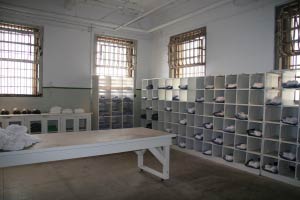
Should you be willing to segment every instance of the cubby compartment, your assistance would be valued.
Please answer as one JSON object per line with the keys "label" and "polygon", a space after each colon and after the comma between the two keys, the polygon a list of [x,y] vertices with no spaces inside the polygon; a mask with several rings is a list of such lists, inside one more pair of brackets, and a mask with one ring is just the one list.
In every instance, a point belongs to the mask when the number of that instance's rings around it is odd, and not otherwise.
{"label": "cubby compartment", "polygon": [[180,102],[179,105],[179,112],[182,113],[187,113],[187,108],[186,110],[187,106],[187,103],[185,102]]}
{"label": "cubby compartment", "polygon": [[247,121],[237,120],[236,121],[236,133],[239,134],[243,135],[247,135],[248,126],[248,122]]}
{"label": "cubby compartment", "polygon": [[226,90],[225,93],[225,100],[226,104],[235,104],[236,102],[236,90]]}
{"label": "cubby compartment", "polygon": [[156,121],[152,121],[152,129],[157,130],[158,130],[158,122]]}
{"label": "cubby compartment", "polygon": [[[261,132],[263,131],[263,123],[261,122],[249,122],[248,125],[248,129],[254,129]],[[249,136],[252,137],[254,136]]]}
{"label": "cubby compartment", "polygon": [[190,102],[195,102],[196,98],[196,92],[198,91],[194,90],[190,90],[190,88],[187,92],[187,101]]}
{"label": "cubby compartment", "polygon": [[177,113],[171,113],[171,118],[172,116],[171,122],[174,123],[178,123],[179,121],[179,114]]}
{"label": "cubby compartment", "polygon": [[223,119],[219,118],[215,118],[213,124],[214,131],[215,130],[223,130]]}
{"label": "cubby compartment", "polygon": [[[259,155],[252,153],[247,152],[246,159],[246,163],[251,160],[254,161],[259,161],[260,163],[260,155]],[[258,170],[260,167],[259,165],[259,167]]]}
{"label": "cubby compartment", "polygon": [[[166,131],[164,127],[164,122],[160,121],[158,123],[158,130],[162,131]],[[177,134],[177,133],[172,132],[172,133]]]}
{"label": "cubby compartment", "polygon": [[153,114],[152,110],[146,110],[146,119],[148,120],[152,120],[152,112]]}
{"label": "cubby compartment", "polygon": [[172,105],[171,107],[172,109],[172,112],[176,112],[175,113],[179,112],[179,102],[172,102],[171,106]]}
{"label": "cubby compartment", "polygon": [[204,97],[205,95],[205,102],[214,102],[214,90],[206,90],[204,91],[205,93]]}
{"label": "cubby compartment", "polygon": [[205,77],[197,77],[196,80],[196,89],[205,89]]}
{"label": "cubby compartment", "polygon": [[165,93],[165,100],[168,101],[172,101],[173,95],[173,91],[171,90],[166,90]]}
{"label": "cubby compartment", "polygon": [[292,81],[297,80],[297,77],[299,73],[299,70],[285,70],[287,71],[283,71],[282,74],[282,82],[283,84],[289,81]]}
{"label": "cubby compartment", "polygon": [[163,111],[165,108],[165,101],[159,100],[158,103],[158,109],[159,111]]}
{"label": "cubby compartment", "polygon": [[258,73],[254,74],[251,74],[250,81],[250,85],[252,86],[256,83],[263,83],[261,84],[265,85],[264,81],[265,79],[264,73]]}
{"label": "cubby compartment", "polygon": [[177,89],[173,89],[172,92],[172,101],[180,101],[180,91]]}
{"label": "cubby compartment", "polygon": [[[296,160],[297,144],[283,143],[284,142],[280,143],[280,150],[279,155],[281,158],[282,159],[290,161],[296,161]],[[290,155],[289,155],[287,160],[287,157],[283,154],[285,153],[289,153],[293,155],[293,157]]]}
{"label": "cubby compartment", "polygon": [[[269,89],[265,90],[265,100],[266,104],[269,104],[269,101],[274,99],[275,98],[280,99],[278,100],[282,101],[281,96],[281,90],[277,89]],[[280,103],[282,103],[281,101]]]}
{"label": "cubby compartment", "polygon": [[281,120],[281,107],[275,106],[266,106],[265,109],[265,121],[270,122],[275,122],[279,123]]}
{"label": "cubby compartment", "polygon": [[225,90],[217,89],[216,91],[215,89],[214,100],[215,98],[215,103],[225,103],[223,102],[217,102],[217,98],[223,97],[224,99],[225,97]]}
{"label": "cubby compartment", "polygon": [[[222,139],[224,142],[223,136],[223,132],[217,131],[213,131],[213,133],[212,140],[218,138]],[[223,141],[222,144],[218,144],[214,143],[214,144],[219,145],[223,145]]]}
{"label": "cubby compartment", "polygon": [[180,125],[178,126],[179,130],[178,128],[178,134],[181,136],[186,136],[186,126],[182,125]]}
{"label": "cubby compartment", "polygon": [[159,89],[158,92],[158,99],[161,100],[166,100],[166,91],[163,89]]}
{"label": "cubby compartment", "polygon": [[204,129],[204,140],[205,142],[209,142],[210,143],[213,138],[213,131],[212,130],[208,130]]}
{"label": "cubby compartment", "polygon": [[214,104],[208,103],[204,103],[204,115],[211,116],[213,116],[213,112]]}
{"label": "cubby compartment", "polygon": [[190,102],[186,104],[186,109],[189,115],[190,114],[195,114],[196,113],[196,109],[195,104],[197,103],[191,102]]}
{"label": "cubby compartment", "polygon": [[187,85],[188,83],[188,89],[191,90],[196,90],[197,88],[197,77],[189,77],[188,80]]}
{"label": "cubby compartment", "polygon": [[159,90],[156,89],[152,90],[152,100],[158,100],[159,99],[158,95],[158,91]]}
{"label": "cubby compartment", "polygon": [[[223,147],[223,158],[225,158],[225,156],[232,156],[233,158],[234,154],[234,150],[231,148]],[[230,162],[232,162],[231,160]]]}
{"label": "cubby compartment", "polygon": [[264,90],[251,90],[250,93],[250,104],[253,105],[264,105]]}
{"label": "cubby compartment", "polygon": [[180,124],[182,125],[186,125],[187,123],[187,114],[179,114],[179,119],[178,124],[179,122],[179,121],[184,120],[186,121],[186,124]]}
{"label": "cubby compartment", "polygon": [[178,134],[179,132],[179,125],[177,124],[172,124],[171,129],[172,133],[174,134]]}
{"label": "cubby compartment", "polygon": [[299,89],[290,89],[292,88],[288,89],[284,88],[283,90],[282,88],[282,105],[287,106],[299,106]]}
{"label": "cubby compartment", "polygon": [[165,85],[166,87],[170,86],[168,87],[173,86],[173,82],[172,84],[173,80],[174,79],[166,79],[165,81]]}
{"label": "cubby compartment", "polygon": [[[235,131],[235,123],[236,121],[232,119],[224,119],[223,128],[224,131],[226,132],[230,132],[234,133]],[[233,131],[232,129],[230,130],[229,131],[228,127],[233,127]]]}
{"label": "cubby compartment", "polygon": [[248,106],[243,106],[239,105],[238,107],[237,105],[237,109],[236,112],[239,113],[243,113],[247,115],[248,115]]}
{"label": "cubby compartment", "polygon": [[206,76],[205,79],[205,88],[210,88],[211,86],[214,87],[214,78],[216,77],[212,76]]}
{"label": "cubby compartment", "polygon": [[263,121],[263,107],[259,106],[250,106],[249,109],[249,120],[256,121]]}
{"label": "cubby compartment", "polygon": [[224,132],[223,135],[224,142],[224,146],[230,147],[234,147],[234,137],[235,135],[231,133],[228,133]]}
{"label": "cubby compartment", "polygon": [[204,122],[203,121],[203,116],[200,116],[196,115],[194,119],[194,123],[196,127],[202,127]]}
{"label": "cubby compartment", "polygon": [[158,111],[158,121],[162,122],[166,121],[164,119],[164,111]]}
{"label": "cubby compartment", "polygon": [[177,139],[177,143],[180,148],[182,144],[183,145],[185,146],[181,148],[185,148],[186,146],[186,138],[184,137],[178,136]]}
{"label": "cubby compartment", "polygon": [[167,122],[171,123],[172,121],[172,113],[168,112],[164,112],[164,121]]}
{"label": "cubby compartment", "polygon": [[[141,94],[142,100],[147,100],[148,96],[147,93],[148,95],[148,91],[146,90],[142,90]],[[102,100],[101,101],[110,99],[110,93],[108,94],[106,94],[103,99],[98,99],[100,100],[98,101]],[[104,103],[102,102],[101,102],[99,103]]]}
{"label": "cubby compartment", "polygon": [[234,105],[225,105],[225,118],[235,118],[236,110],[236,106]]}
{"label": "cubby compartment", "polygon": [[[153,100],[152,103],[152,108],[154,111],[158,111],[158,100]],[[124,104],[123,107],[123,113],[125,113],[124,110]]]}
{"label": "cubby compartment", "polygon": [[199,101],[199,99],[203,99],[203,102],[205,100],[204,95],[205,90],[197,90],[196,93],[196,98],[194,100],[195,102],[198,98]]}
{"label": "cubby compartment", "polygon": [[194,150],[198,152],[202,152],[203,146],[203,141],[195,140],[194,141]]}
{"label": "cubby compartment", "polygon": [[203,119],[203,123],[213,123],[213,117],[205,117],[204,115]]}
{"label": "cubby compartment", "polygon": [[281,136],[280,134],[281,141],[294,143],[296,144],[297,142],[298,128],[297,126],[283,125],[281,127]]}
{"label": "cubby compartment", "polygon": [[187,114],[187,126],[194,126],[194,115],[191,114]]}
{"label": "cubby compartment", "polygon": [[234,162],[237,163],[241,164],[245,164],[246,160],[246,152],[238,150],[234,150]]}
{"label": "cubby compartment", "polygon": [[281,87],[281,75],[280,73],[272,72],[267,72],[266,75],[266,80],[265,87],[268,88],[277,88]]}
{"label": "cubby compartment", "polygon": [[[146,95],[147,99],[148,100],[152,100],[152,90],[148,90],[146,91],[147,93]],[[116,93],[112,94],[112,97],[115,97],[117,100],[117,97],[121,96],[122,94],[118,92],[114,92]]]}
{"label": "cubby compartment", "polygon": [[188,89],[190,87],[188,83],[189,78],[180,78],[180,81],[179,85],[182,86],[188,86]]}
{"label": "cubby compartment", "polygon": [[[206,155],[211,155],[212,153],[212,145],[213,144],[204,142],[203,145],[203,149],[202,153]],[[210,152],[210,154],[207,154],[207,152]]]}
{"label": "cubby compartment", "polygon": [[173,91],[175,88],[175,90],[179,89],[180,81],[180,79],[178,78],[173,78],[172,81]]}
{"label": "cubby compartment", "polygon": [[238,85],[237,83],[238,89],[249,89],[249,75],[247,74],[239,74],[238,77]]}
{"label": "cubby compartment", "polygon": [[186,141],[186,148],[190,150],[193,150],[194,148],[194,140],[192,139],[187,138]]}
{"label": "cubby compartment", "polygon": [[246,104],[246,106],[249,102],[249,90],[238,90],[237,93],[237,104]]}
{"label": "cubby compartment", "polygon": [[241,144],[245,144],[247,147],[247,136],[235,135],[235,148],[239,150],[240,150],[242,149],[238,149],[236,146]]}
{"label": "cubby compartment", "polygon": [[225,87],[225,76],[216,76],[215,79],[215,83],[214,86],[215,84],[215,89],[224,89]]}
{"label": "cubby compartment", "polygon": [[281,160],[279,162],[279,174],[283,176],[285,176],[291,178],[295,178],[296,168],[296,164],[292,162]]}
{"label": "cubby compartment", "polygon": [[[146,89],[146,88],[148,85],[148,79],[143,79],[142,82],[142,89]],[[106,81],[111,81],[107,79]],[[149,80],[149,82],[150,82],[150,81]],[[109,84],[110,84],[110,83],[109,82]]]}
{"label": "cubby compartment", "polygon": [[186,130],[186,136],[189,138],[193,138],[195,134],[194,131],[194,127],[190,127],[188,126]]}
{"label": "cubby compartment", "polygon": [[212,154],[214,157],[218,157],[221,158],[222,156],[222,146],[213,144],[212,147]]}
{"label": "cubby compartment", "polygon": [[[224,113],[224,104],[215,104],[214,107],[213,113],[222,112]],[[215,117],[217,117],[216,115]]]}
{"label": "cubby compartment", "polygon": [[278,158],[279,148],[279,142],[270,140],[264,140],[264,147],[263,154],[276,158]]}
{"label": "cubby compartment", "polygon": [[188,91],[186,90],[180,90],[179,93],[179,97],[180,101],[186,102],[187,101],[187,97]]}
{"label": "cubby compartment", "polygon": [[194,114],[199,115],[203,115],[204,113],[204,103],[196,103],[196,113]]}
{"label": "cubby compartment", "polygon": [[226,79],[225,83],[226,85],[231,84],[237,84],[237,75],[226,75]]}
{"label": "cubby compartment", "polygon": [[158,89],[163,88],[165,88],[166,84],[166,80],[164,79],[158,79]]}
{"label": "cubby compartment", "polygon": [[[282,123],[287,124],[293,125],[297,125],[298,123],[299,120],[298,119],[299,108],[297,107],[283,107],[282,110],[282,116],[281,114]],[[287,120],[285,119],[290,118],[293,118],[294,119],[293,121]],[[295,120],[296,123],[297,121],[297,124],[293,124],[294,120]]]}
{"label": "cubby compartment", "polygon": [[279,140],[280,130],[280,126],[279,124],[271,123],[265,123],[264,126],[264,138],[269,139],[275,140]]}
{"label": "cubby compartment", "polygon": [[[265,156],[263,156],[262,161],[262,167],[266,165],[268,165],[277,166],[277,170],[278,168],[278,159],[273,157]],[[278,171],[276,171],[273,173],[278,173]],[[267,172],[269,172],[268,170]]]}
{"label": "cubby compartment", "polygon": [[249,137],[247,143],[247,151],[254,153],[260,154],[261,152],[262,140],[257,138],[253,138]]}

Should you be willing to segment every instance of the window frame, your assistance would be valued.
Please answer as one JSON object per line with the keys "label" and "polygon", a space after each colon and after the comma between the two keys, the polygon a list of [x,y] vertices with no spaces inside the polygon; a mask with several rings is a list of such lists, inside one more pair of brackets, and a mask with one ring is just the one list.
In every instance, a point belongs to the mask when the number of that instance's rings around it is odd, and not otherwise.
{"label": "window frame", "polygon": [[[195,73],[193,76],[185,76],[184,70],[193,67],[204,67],[203,76],[207,75],[206,74],[207,44],[207,34],[206,27],[202,27],[196,29],[185,32],[175,35],[171,36],[169,41],[168,48],[168,57],[169,73],[169,77],[174,78],[196,77],[200,75]],[[203,40],[201,37],[204,37],[204,44],[199,44],[199,47],[195,47],[184,49],[184,45],[194,42],[202,42]],[[195,52],[196,48],[200,52],[195,56],[181,56],[185,52],[189,52],[186,54],[191,54],[191,50]],[[179,62],[190,61],[195,58],[199,61],[191,64],[179,64]],[[180,49],[180,53],[178,53],[178,49]],[[202,73],[201,71],[197,73]],[[182,72],[178,71],[182,70]],[[196,44],[191,44],[194,45]]]}
{"label": "window frame", "polygon": [[0,93],[0,97],[42,97],[43,95],[43,60],[44,40],[44,27],[42,26],[30,24],[25,23],[17,21],[12,21],[0,20],[1,23],[4,23],[9,25],[20,26],[24,26],[32,29],[36,29],[38,32],[39,37],[38,39],[39,43],[38,48],[39,46],[39,51],[34,54],[39,53],[37,60],[38,60],[37,65],[38,63],[37,70],[38,72],[35,77],[37,86],[36,89],[36,94],[4,94]]}

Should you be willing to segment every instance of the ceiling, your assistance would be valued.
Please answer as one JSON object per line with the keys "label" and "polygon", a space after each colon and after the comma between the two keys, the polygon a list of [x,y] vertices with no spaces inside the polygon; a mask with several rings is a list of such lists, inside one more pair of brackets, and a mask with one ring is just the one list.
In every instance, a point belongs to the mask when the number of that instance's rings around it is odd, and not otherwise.
{"label": "ceiling", "polygon": [[[153,31],[165,26],[193,13],[237,0],[29,0],[0,0],[0,9],[8,11],[8,10],[18,12],[35,15],[40,15],[43,17],[50,17],[76,19],[92,24],[106,26],[112,29],[128,29],[149,32]],[[258,1],[256,0],[238,0],[243,2]]]}

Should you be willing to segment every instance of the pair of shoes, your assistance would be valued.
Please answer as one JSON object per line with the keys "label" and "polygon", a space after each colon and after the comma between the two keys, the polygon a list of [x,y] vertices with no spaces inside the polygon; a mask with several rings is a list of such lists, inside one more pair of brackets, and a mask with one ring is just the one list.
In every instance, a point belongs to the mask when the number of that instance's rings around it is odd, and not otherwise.
{"label": "pair of shoes", "polygon": [[278,96],[274,97],[273,99],[269,99],[266,101],[266,105],[276,105],[274,106],[279,105],[281,105],[281,98]]}
{"label": "pair of shoes", "polygon": [[152,129],[152,123],[148,123],[146,126],[146,128]]}
{"label": "pair of shoes", "polygon": [[212,155],[212,150],[207,150],[202,153],[205,155]]}
{"label": "pair of shoes", "polygon": [[226,127],[223,129],[223,131],[231,133],[235,133],[235,126],[234,125],[230,125]]}
{"label": "pair of shoes", "polygon": [[259,169],[260,167],[260,161],[258,161],[260,160],[256,161],[252,159],[248,160],[245,164],[245,166],[256,169]]}
{"label": "pair of shoes", "polygon": [[279,155],[281,158],[291,161],[295,161],[296,159],[296,155],[294,153],[290,152],[280,152]]}
{"label": "pair of shoes", "polygon": [[221,111],[214,112],[213,115],[217,117],[224,117],[224,110],[219,110]]}
{"label": "pair of shoes", "polygon": [[206,84],[205,89],[214,89],[214,85],[207,85]]}
{"label": "pair of shoes", "polygon": [[204,97],[199,97],[201,98],[196,98],[195,102],[204,102]]}
{"label": "pair of shoes", "polygon": [[223,96],[219,96],[215,98],[215,102],[218,103],[224,103],[225,101],[225,97]]}
{"label": "pair of shoes", "polygon": [[152,110],[152,106],[148,106],[147,108],[146,106],[146,110]]}
{"label": "pair of shoes", "polygon": [[273,163],[275,164],[264,164],[266,165],[262,166],[262,169],[266,171],[274,174],[278,174],[278,170],[277,163]]}
{"label": "pair of shoes", "polygon": [[141,119],[146,119],[146,114],[141,114]]}
{"label": "pair of shoes", "polygon": [[185,142],[181,142],[177,145],[181,148],[185,148],[186,146]]}
{"label": "pair of shoes", "polygon": [[293,125],[297,125],[298,123],[298,119],[295,117],[286,117],[282,119],[282,122],[286,124]]}
{"label": "pair of shoes", "polygon": [[226,89],[236,89],[237,88],[237,84],[226,84]]}
{"label": "pair of shoes", "polygon": [[191,114],[195,114],[195,108],[193,107],[191,108],[187,108],[187,113]]}
{"label": "pair of shoes", "polygon": [[228,155],[224,155],[223,159],[226,161],[231,162],[233,162],[233,155],[231,154],[226,154]]}
{"label": "pair of shoes", "polygon": [[172,133],[172,129],[168,128],[166,128],[165,131],[169,133]]}
{"label": "pair of shoes", "polygon": [[178,88],[183,90],[187,90],[188,89],[188,85],[179,85]]}
{"label": "pair of shoes", "polygon": [[158,100],[160,98],[156,97],[152,97],[152,100]]}
{"label": "pair of shoes", "polygon": [[284,83],[282,83],[282,87],[285,88],[299,88],[300,86],[300,85],[297,80],[290,80]]}
{"label": "pair of shoes", "polygon": [[262,137],[262,132],[260,130],[256,130],[255,128],[253,129],[248,129],[247,132],[249,136],[258,137]]}
{"label": "pair of shoes", "polygon": [[172,100],[175,101],[179,101],[179,97],[180,96],[176,95],[172,97]]}
{"label": "pair of shoes", "polygon": [[201,141],[203,140],[203,134],[201,133],[199,133],[195,135],[194,138]]}
{"label": "pair of shoes", "polygon": [[251,87],[253,89],[263,89],[264,88],[264,84],[259,82],[255,82]]}
{"label": "pair of shoes", "polygon": [[204,123],[203,126],[204,128],[209,129],[213,129],[213,123],[207,122],[209,123]]}
{"label": "pair of shoes", "polygon": [[165,89],[170,90],[174,89],[173,88],[173,86],[169,86],[171,85],[167,86],[166,85]]}
{"label": "pair of shoes", "polygon": [[212,141],[214,144],[221,145],[223,144],[223,139],[221,137],[217,137],[213,139],[212,140]]}
{"label": "pair of shoes", "polygon": [[2,108],[1,111],[1,115],[9,115],[9,111],[5,110],[7,109]]}
{"label": "pair of shoes", "polygon": [[165,111],[167,111],[171,112],[172,110],[172,108],[170,107],[165,107]]}
{"label": "pair of shoes", "polygon": [[237,145],[236,144],[236,148],[240,150],[246,150],[247,149],[246,144],[242,143]]}
{"label": "pair of shoes", "polygon": [[243,120],[247,120],[248,119],[248,115],[247,114],[243,112],[240,112],[238,113],[234,116],[238,119]]}
{"label": "pair of shoes", "polygon": [[188,124],[187,123],[187,120],[185,119],[183,119],[179,121],[179,124],[184,125]]}
{"label": "pair of shoes", "polygon": [[146,89],[150,90],[153,89],[153,85],[151,84],[149,85],[148,86],[147,84]]}

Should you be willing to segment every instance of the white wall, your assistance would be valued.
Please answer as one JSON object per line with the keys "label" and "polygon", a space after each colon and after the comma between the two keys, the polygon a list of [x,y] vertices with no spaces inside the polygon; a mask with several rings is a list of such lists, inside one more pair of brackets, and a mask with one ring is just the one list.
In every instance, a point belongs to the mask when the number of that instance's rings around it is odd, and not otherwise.
{"label": "white wall", "polygon": [[274,41],[275,5],[278,5],[286,1],[278,0],[262,0],[246,5],[235,5],[231,3],[200,14],[162,29],[153,34],[153,64],[152,77],[169,77],[168,62],[168,50],[167,46],[169,41],[170,36],[205,26],[207,27],[207,75],[265,72],[274,69]]}

